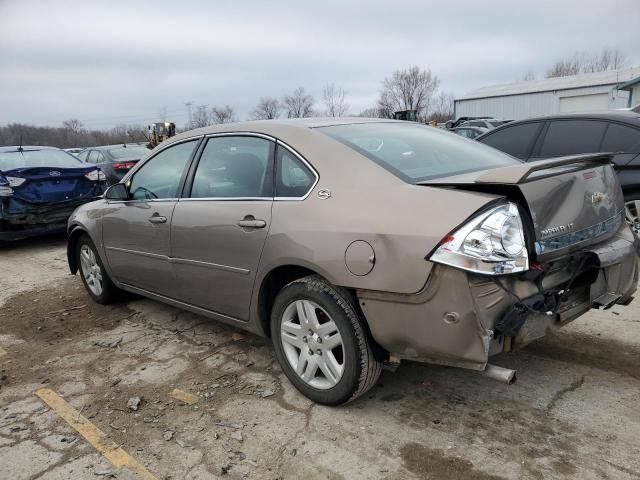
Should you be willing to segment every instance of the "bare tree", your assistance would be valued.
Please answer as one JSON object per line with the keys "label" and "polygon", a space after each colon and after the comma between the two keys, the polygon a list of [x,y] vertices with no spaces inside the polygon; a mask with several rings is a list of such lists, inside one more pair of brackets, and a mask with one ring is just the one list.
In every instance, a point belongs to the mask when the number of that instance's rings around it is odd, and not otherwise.
{"label": "bare tree", "polygon": [[258,120],[264,120],[279,118],[282,106],[278,99],[271,97],[262,97],[257,105],[252,112],[252,118]]}
{"label": "bare tree", "polygon": [[348,102],[346,102],[345,97],[347,92],[343,89],[339,87],[336,87],[334,83],[327,83],[323,89],[322,96],[322,100],[326,108],[326,115],[330,117],[341,117],[346,115],[350,106]]}
{"label": "bare tree", "polygon": [[536,75],[534,71],[531,69],[530,69],[526,71],[522,78],[523,81],[532,81],[536,79]]}
{"label": "bare tree", "polygon": [[378,102],[378,107],[385,116],[391,117],[395,111],[404,110],[416,110],[419,118],[424,119],[428,115],[432,98],[435,91],[438,87],[440,82],[437,76],[433,75],[429,69],[420,69],[417,65],[406,69],[394,71],[392,75],[384,79],[382,83],[382,88]]}
{"label": "bare tree", "polygon": [[363,110],[358,113],[359,118],[360,117],[375,118],[387,118],[383,115],[381,115],[381,113],[378,107],[371,107]]}
{"label": "bare tree", "polygon": [[618,49],[612,49],[608,47],[604,47],[600,53],[589,54],[582,52],[576,52],[572,56],[558,60],[547,71],[545,75],[548,78],[576,75],[580,73],[591,73],[618,69],[622,68],[628,64],[628,60],[625,54]]}
{"label": "bare tree", "polygon": [[82,131],[83,127],[84,126],[80,120],[76,119],[68,119],[70,120],[63,121],[62,124],[65,129],[73,133],[79,133]]}
{"label": "bare tree", "polygon": [[454,95],[451,93],[445,92],[441,92],[436,96],[434,98],[432,104],[431,112],[427,118],[429,121],[444,122],[453,118],[454,114]]}
{"label": "bare tree", "polygon": [[228,105],[223,106],[218,106],[211,109],[210,117],[213,124],[218,124],[231,123],[236,121],[234,109]]}
{"label": "bare tree", "polygon": [[199,128],[207,126],[212,124],[207,108],[207,105],[198,105],[195,110],[192,116],[192,128]]}
{"label": "bare tree", "polygon": [[309,93],[308,95],[303,87],[300,87],[293,91],[291,95],[286,95],[283,99],[284,108],[286,109],[288,118],[303,118],[313,116],[313,107],[314,99]]}

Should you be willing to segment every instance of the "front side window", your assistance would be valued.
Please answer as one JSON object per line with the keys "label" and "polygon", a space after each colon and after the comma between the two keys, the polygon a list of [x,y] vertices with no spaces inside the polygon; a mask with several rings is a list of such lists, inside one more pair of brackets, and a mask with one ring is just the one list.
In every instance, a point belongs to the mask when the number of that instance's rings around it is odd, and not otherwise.
{"label": "front side window", "polygon": [[129,187],[131,198],[138,200],[151,199],[172,199],[178,197],[178,190],[185,167],[198,141],[192,140],[166,148],[150,159],[133,175]]}
{"label": "front side window", "polygon": [[488,135],[478,140],[481,142],[513,156],[517,158],[524,159],[526,158],[531,146],[538,134],[540,127],[540,122],[529,122],[504,128]]}
{"label": "front side window", "polygon": [[518,161],[500,152],[476,142],[470,142],[457,135],[432,127],[407,123],[377,123],[370,123],[342,125],[318,128],[317,129],[365,156],[405,181],[411,183],[498,167],[521,164]]}
{"label": "front side window", "polygon": [[264,138],[248,136],[221,136],[209,138],[199,161],[194,177],[190,197],[195,198],[241,198],[272,197],[273,176],[269,173],[274,143]]}
{"label": "front side window", "polygon": [[77,155],[79,159],[80,159],[85,162],[87,162],[87,160],[89,152],[87,151],[82,151]]}
{"label": "front side window", "polygon": [[300,198],[305,196],[309,191],[315,182],[316,178],[313,172],[297,157],[285,148],[279,146],[276,161],[276,197]]}
{"label": "front side window", "polygon": [[601,121],[583,120],[556,120],[551,122],[544,139],[544,142],[537,156],[544,158],[587,153],[594,153],[598,152],[607,124]]}

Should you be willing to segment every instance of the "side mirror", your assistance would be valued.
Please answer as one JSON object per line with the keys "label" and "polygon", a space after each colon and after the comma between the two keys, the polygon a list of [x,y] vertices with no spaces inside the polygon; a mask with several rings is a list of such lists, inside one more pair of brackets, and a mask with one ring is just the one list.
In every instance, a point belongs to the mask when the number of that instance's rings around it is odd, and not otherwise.
{"label": "side mirror", "polygon": [[118,200],[120,201],[129,200],[129,193],[127,187],[121,183],[116,184],[112,185],[106,190],[105,195],[106,200]]}

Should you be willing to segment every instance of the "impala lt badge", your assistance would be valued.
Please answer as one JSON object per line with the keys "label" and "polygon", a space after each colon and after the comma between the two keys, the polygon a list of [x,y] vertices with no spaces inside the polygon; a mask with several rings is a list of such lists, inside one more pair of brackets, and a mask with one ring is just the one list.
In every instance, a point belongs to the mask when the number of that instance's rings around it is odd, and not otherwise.
{"label": "impala lt badge", "polygon": [[574,223],[570,223],[565,225],[560,225],[547,228],[541,231],[542,238],[559,234],[566,233],[574,229]]}

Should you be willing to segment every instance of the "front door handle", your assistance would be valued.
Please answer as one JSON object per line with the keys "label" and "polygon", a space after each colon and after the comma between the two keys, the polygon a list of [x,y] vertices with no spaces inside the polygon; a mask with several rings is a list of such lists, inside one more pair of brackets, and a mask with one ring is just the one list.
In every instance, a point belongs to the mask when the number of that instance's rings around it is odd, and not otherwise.
{"label": "front door handle", "polygon": [[238,221],[237,225],[243,228],[263,228],[266,226],[266,222],[264,220],[256,219],[249,219],[245,218],[245,219]]}
{"label": "front door handle", "polygon": [[162,216],[158,214],[153,214],[148,220],[149,222],[153,224],[157,224],[166,223],[167,219],[165,216]]}

